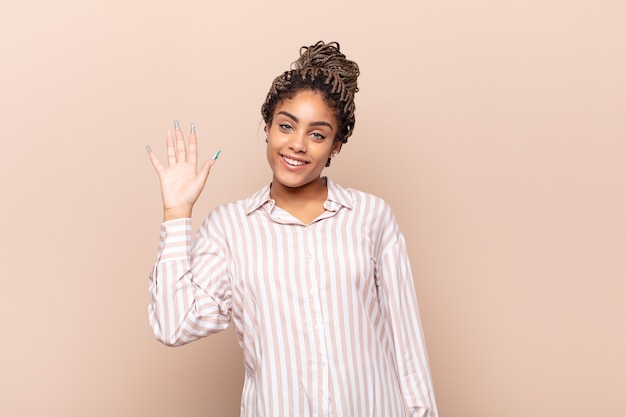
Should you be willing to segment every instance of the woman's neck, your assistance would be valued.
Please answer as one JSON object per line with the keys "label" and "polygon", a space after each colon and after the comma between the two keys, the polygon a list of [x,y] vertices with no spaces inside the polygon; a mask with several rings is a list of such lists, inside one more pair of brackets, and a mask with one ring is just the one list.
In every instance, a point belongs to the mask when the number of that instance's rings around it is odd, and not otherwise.
{"label": "woman's neck", "polygon": [[274,200],[276,205],[294,216],[306,224],[310,223],[314,219],[324,212],[324,203],[328,196],[326,178],[322,177],[317,180],[303,186],[295,188],[287,187],[273,180],[270,191],[270,197]]}

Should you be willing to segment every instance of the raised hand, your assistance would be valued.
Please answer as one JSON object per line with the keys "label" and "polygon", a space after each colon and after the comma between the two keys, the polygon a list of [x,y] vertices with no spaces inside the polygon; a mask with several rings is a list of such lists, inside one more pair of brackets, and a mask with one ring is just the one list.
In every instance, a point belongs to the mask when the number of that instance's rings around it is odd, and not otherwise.
{"label": "raised hand", "polygon": [[197,167],[198,163],[197,142],[194,124],[191,125],[191,132],[189,136],[189,149],[187,149],[184,137],[176,120],[175,123],[174,138],[169,130],[167,136],[167,146],[168,166],[164,167],[151,149],[147,147],[150,159],[159,177],[160,181],[164,215],[164,221],[180,218],[191,217],[192,209],[205,185],[212,166],[215,162],[216,157],[203,163],[199,171]]}

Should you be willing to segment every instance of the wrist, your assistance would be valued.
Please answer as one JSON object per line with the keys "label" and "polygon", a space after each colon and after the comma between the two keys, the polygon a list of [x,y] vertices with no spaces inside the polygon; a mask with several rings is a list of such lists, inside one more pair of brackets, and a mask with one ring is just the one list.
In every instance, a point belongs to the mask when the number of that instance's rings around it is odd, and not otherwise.
{"label": "wrist", "polygon": [[178,208],[169,208],[171,209],[164,208],[163,221],[167,221],[172,220],[184,218],[192,218],[192,207],[180,207]]}

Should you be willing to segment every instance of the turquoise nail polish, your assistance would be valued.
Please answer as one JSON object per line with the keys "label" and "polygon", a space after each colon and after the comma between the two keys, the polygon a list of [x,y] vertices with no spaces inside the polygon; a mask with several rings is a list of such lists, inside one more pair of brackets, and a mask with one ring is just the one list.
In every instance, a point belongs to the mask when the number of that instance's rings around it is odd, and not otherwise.
{"label": "turquoise nail polish", "polygon": [[215,154],[212,159],[212,161],[214,161],[220,156],[221,152],[221,150],[218,150]]}
{"label": "turquoise nail polish", "polygon": [[194,134],[195,134],[195,124],[193,123],[191,123],[191,133]]}
{"label": "turquoise nail polish", "polygon": [[175,130],[179,130],[179,124],[178,120],[174,120]]}
{"label": "turquoise nail polish", "polygon": [[147,145],[146,148],[147,152],[149,153],[153,152],[152,151],[149,145]]}

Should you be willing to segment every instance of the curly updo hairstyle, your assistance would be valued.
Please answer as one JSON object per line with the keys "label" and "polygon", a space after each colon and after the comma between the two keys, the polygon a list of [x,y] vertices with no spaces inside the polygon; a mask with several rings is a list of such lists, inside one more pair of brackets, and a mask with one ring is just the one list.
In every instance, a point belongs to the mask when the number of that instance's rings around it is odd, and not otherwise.
{"label": "curly updo hairstyle", "polygon": [[[262,116],[266,125],[271,125],[276,106],[284,100],[293,98],[298,92],[305,90],[315,91],[321,94],[328,106],[334,110],[338,126],[338,131],[334,138],[334,142],[346,143],[353,132],[355,121],[355,110],[354,95],[358,92],[357,79],[360,73],[358,65],[354,61],[348,60],[344,54],[340,52],[340,45],[336,42],[326,43],[320,41],[311,46],[304,46],[300,48],[300,57],[292,64],[292,68],[274,79],[261,110]],[[329,157],[326,167],[331,163]]]}

